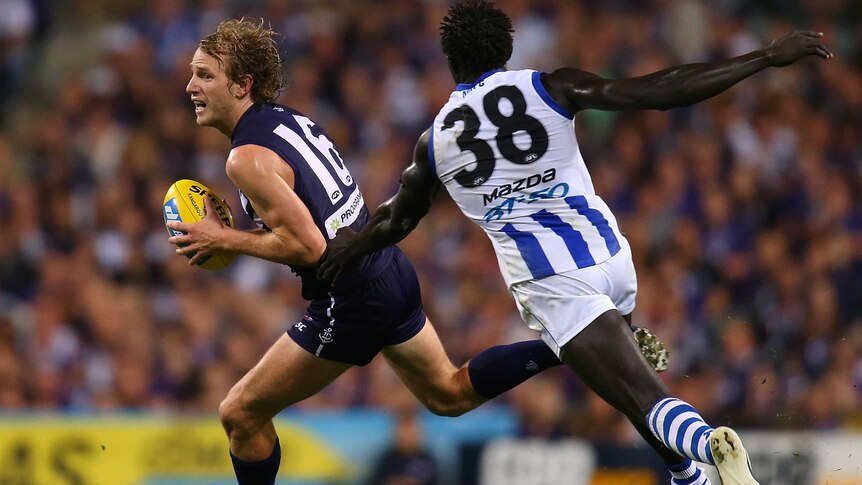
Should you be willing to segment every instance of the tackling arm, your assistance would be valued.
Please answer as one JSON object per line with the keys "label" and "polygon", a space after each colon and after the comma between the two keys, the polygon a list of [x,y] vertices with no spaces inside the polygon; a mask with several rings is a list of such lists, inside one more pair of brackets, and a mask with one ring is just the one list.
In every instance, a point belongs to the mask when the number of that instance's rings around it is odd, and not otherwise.
{"label": "tackling arm", "polygon": [[358,233],[346,228],[339,230],[335,238],[330,242],[318,268],[317,277],[326,281],[334,281],[342,271],[359,257],[395,244],[406,237],[429,211],[434,197],[442,185],[430,168],[428,156],[428,148],[430,129],[421,135],[415,147],[413,162],[402,174],[400,190],[392,197],[377,208],[367,224]]}
{"label": "tackling arm", "polygon": [[709,98],[724,91],[740,81],[768,67],[779,67],[791,64],[803,57],[814,55],[827,59],[833,56],[821,42],[822,32],[797,31],[780,38],[766,48],[733,58],[712,62],[680,65],[639,77],[609,80],[591,73],[571,68],[564,68],[543,76],[542,80],[553,98],[572,112],[588,109],[611,110],[638,109],[657,109],[661,110],[690,105]]}

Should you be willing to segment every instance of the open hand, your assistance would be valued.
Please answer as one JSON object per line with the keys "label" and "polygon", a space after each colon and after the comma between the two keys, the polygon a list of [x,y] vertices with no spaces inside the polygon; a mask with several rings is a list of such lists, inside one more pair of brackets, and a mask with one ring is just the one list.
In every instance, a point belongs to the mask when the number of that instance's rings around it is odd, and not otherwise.
{"label": "open hand", "polygon": [[168,223],[168,228],[185,233],[186,234],[170,237],[167,241],[178,246],[176,253],[190,257],[189,264],[194,265],[203,257],[222,249],[220,245],[221,236],[226,227],[218,215],[210,195],[204,196],[205,216],[197,223],[173,222]]}
{"label": "open hand", "polygon": [[342,228],[336,233],[336,237],[327,243],[327,247],[318,264],[316,275],[318,279],[331,284],[337,280],[343,272],[354,264],[358,256],[352,249],[355,247],[354,243],[358,236],[358,233],[349,228]]}
{"label": "open hand", "polygon": [[795,31],[784,36],[772,42],[765,50],[773,66],[778,67],[786,66],[795,62],[801,58],[811,55],[816,55],[824,59],[829,59],[834,56],[822,43],[823,32],[810,31]]}

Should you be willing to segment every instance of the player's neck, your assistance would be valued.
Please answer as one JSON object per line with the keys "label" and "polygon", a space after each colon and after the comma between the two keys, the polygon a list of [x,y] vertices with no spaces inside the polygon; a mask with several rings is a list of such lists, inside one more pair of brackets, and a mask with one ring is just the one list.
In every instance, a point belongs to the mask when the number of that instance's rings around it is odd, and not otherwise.
{"label": "player's neck", "polygon": [[250,97],[247,97],[236,104],[230,115],[223,126],[216,127],[228,138],[231,138],[234,130],[238,122],[243,115],[254,103]]}
{"label": "player's neck", "polygon": [[473,74],[469,74],[453,73],[453,77],[457,84],[474,84],[486,74],[486,73],[499,70],[506,70],[507,68],[505,64],[504,66],[479,73]]}

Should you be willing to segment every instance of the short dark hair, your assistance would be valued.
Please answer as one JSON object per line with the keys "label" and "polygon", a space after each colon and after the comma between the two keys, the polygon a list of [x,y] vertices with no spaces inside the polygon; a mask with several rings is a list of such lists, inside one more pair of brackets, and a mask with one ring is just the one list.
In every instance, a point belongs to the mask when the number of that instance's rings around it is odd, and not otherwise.
{"label": "short dark hair", "polygon": [[442,47],[454,74],[469,76],[477,76],[491,70],[503,67],[511,56],[513,48],[513,28],[511,19],[492,3],[486,0],[467,0],[452,5],[441,23],[440,31]]}
{"label": "short dark hair", "polygon": [[273,102],[285,85],[282,63],[274,37],[278,34],[271,29],[264,27],[264,21],[255,22],[243,18],[221,21],[214,33],[203,38],[198,45],[203,52],[215,57],[233,83],[239,83],[244,75],[251,75],[253,82],[251,90],[251,97],[254,102],[261,103]]}

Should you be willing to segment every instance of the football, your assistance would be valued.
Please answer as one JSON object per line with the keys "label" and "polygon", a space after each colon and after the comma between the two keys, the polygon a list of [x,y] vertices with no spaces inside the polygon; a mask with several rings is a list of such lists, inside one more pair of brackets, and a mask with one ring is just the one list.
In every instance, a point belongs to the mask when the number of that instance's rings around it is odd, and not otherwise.
{"label": "football", "polygon": [[[214,197],[213,202],[218,215],[224,224],[232,228],[235,227],[230,207],[214,194],[203,184],[194,180],[184,179],[172,184],[168,189],[163,202],[163,215],[166,226],[170,222],[180,222],[193,223],[198,222],[205,216],[205,206],[204,197],[210,194]],[[216,253],[202,258],[197,262],[197,266],[209,270],[221,270],[230,265],[236,255],[232,253]],[[185,233],[167,228],[169,236],[175,236]],[[190,254],[186,257],[191,258],[194,254]]]}

